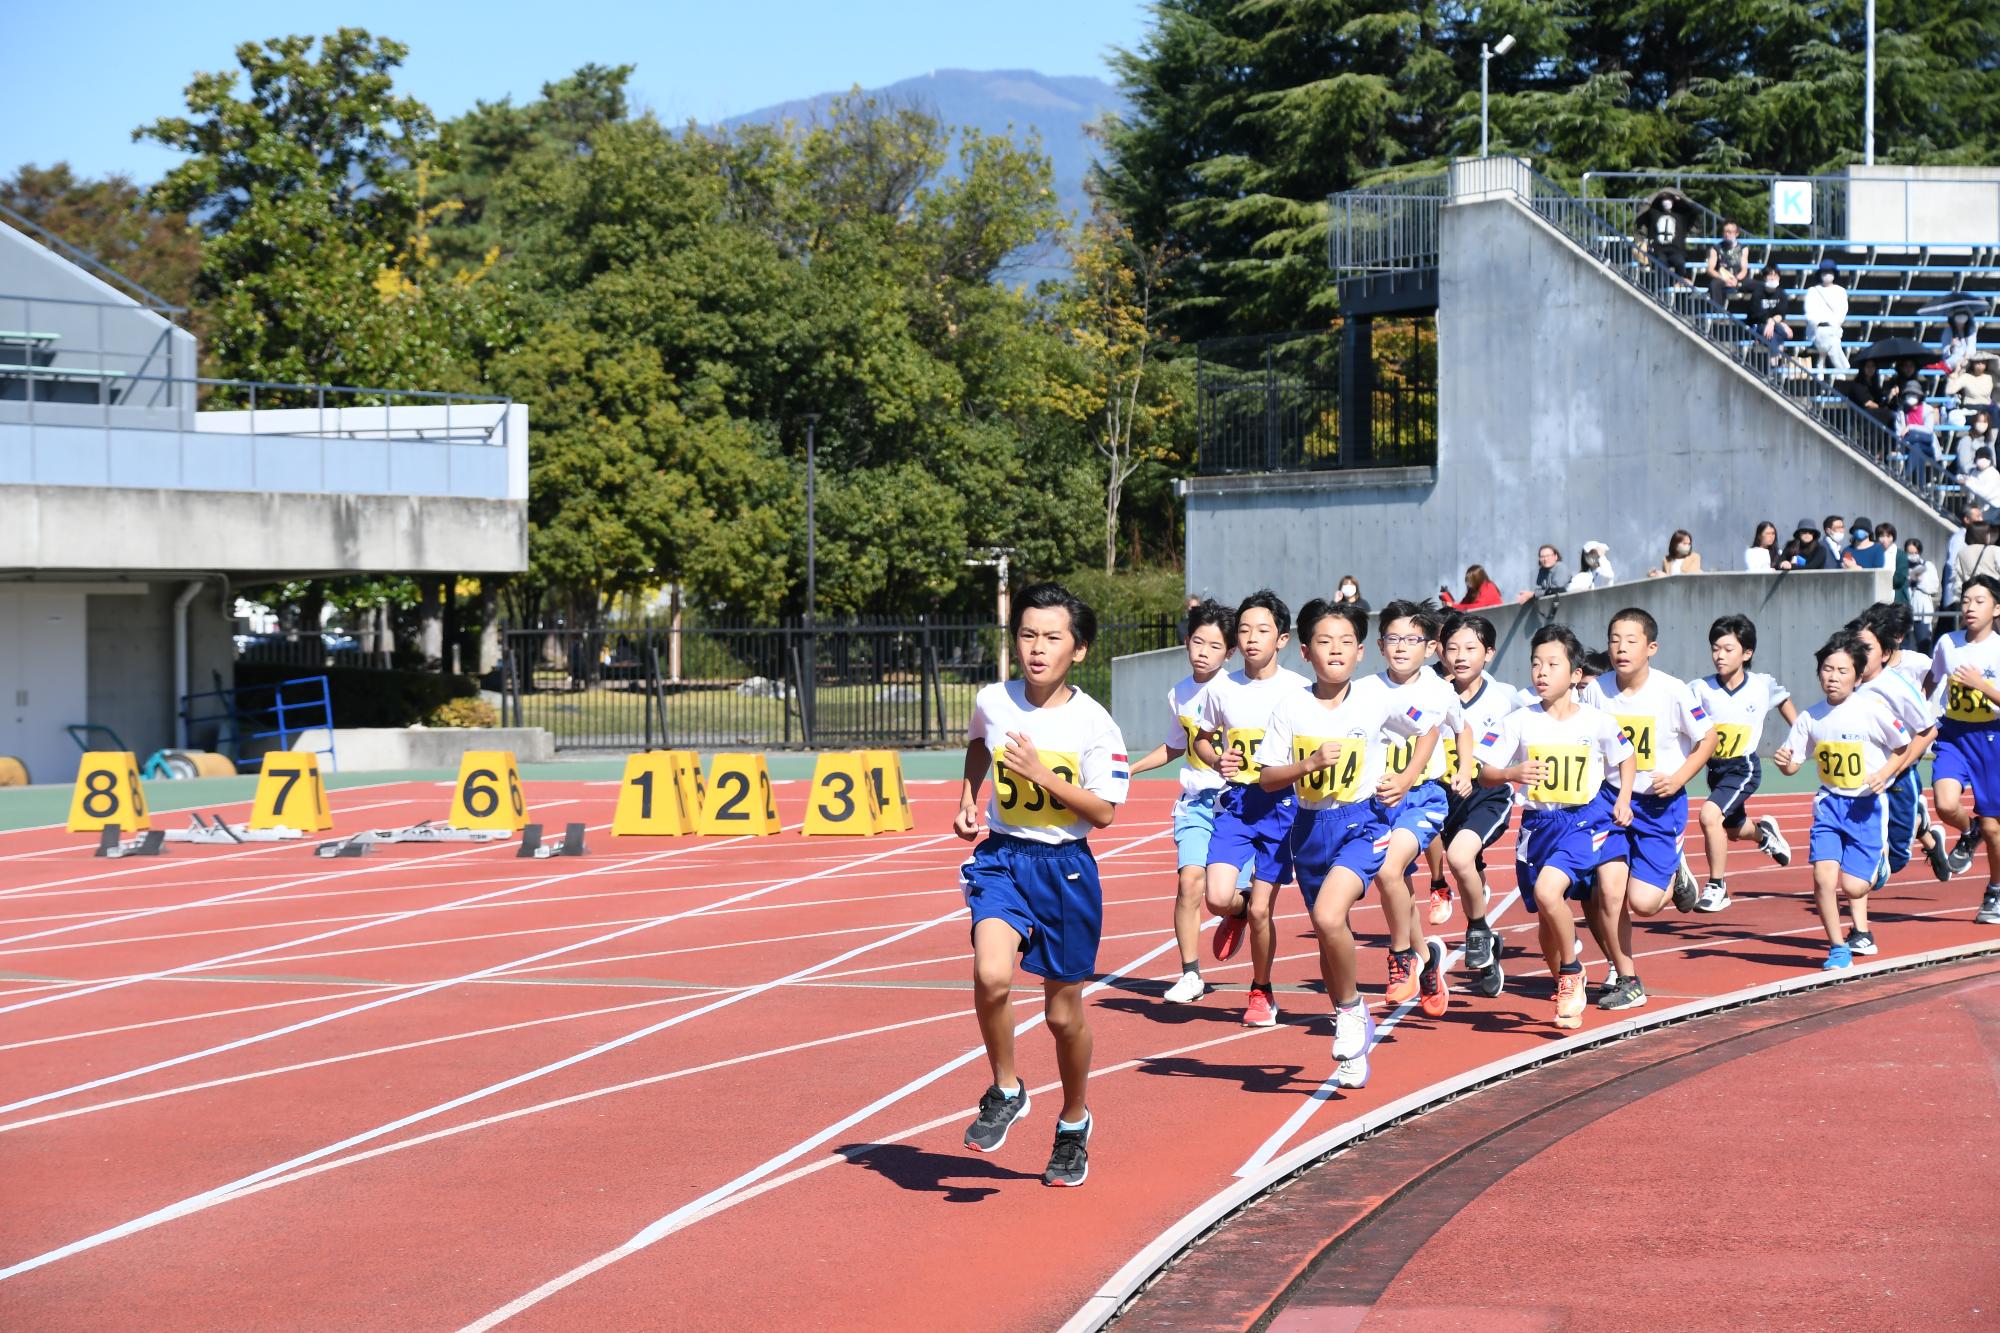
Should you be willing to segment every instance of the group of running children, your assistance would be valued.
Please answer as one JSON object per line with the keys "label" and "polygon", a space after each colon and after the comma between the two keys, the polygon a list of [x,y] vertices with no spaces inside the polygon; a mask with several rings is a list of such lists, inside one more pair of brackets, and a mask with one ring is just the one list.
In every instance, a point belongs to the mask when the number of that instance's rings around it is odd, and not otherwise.
{"label": "group of running children", "polygon": [[[1983,841],[1990,869],[1977,921],[2000,925],[2000,817],[1974,815],[1973,794],[2000,816],[2000,582],[1981,575],[1964,587],[1960,625],[1927,656],[1903,649],[1912,624],[1907,606],[1877,603],[1830,637],[1816,655],[1822,701],[1800,711],[1782,684],[1753,668],[1757,629],[1740,614],[1717,619],[1708,633],[1715,674],[1690,683],[1652,668],[1659,630],[1650,613],[1630,607],[1611,618],[1605,652],[1591,652],[1561,623],[1533,631],[1529,690],[1491,678],[1496,632],[1489,619],[1396,600],[1376,613],[1381,671],[1366,672],[1368,613],[1316,598],[1293,617],[1276,594],[1260,590],[1233,610],[1210,601],[1190,609],[1185,643],[1191,673],[1167,695],[1167,739],[1133,763],[1108,711],[1066,681],[1095,638],[1095,613],[1059,584],[1034,585],[1014,605],[1012,629],[1021,678],[983,688],[976,701],[955,831],[978,844],[961,875],[972,919],[976,1007],[994,1078],[964,1139],[973,1150],[996,1152],[1030,1104],[1014,1066],[1013,968],[1041,976],[1065,1099],[1044,1184],[1080,1186],[1088,1174],[1090,1036],[1082,989],[1095,970],[1103,901],[1086,834],[1111,823],[1135,773],[1184,760],[1173,822],[1179,871],[1173,923],[1183,970],[1165,1000],[1192,1004],[1209,993],[1198,960],[1203,911],[1215,917],[1214,957],[1227,961],[1248,941],[1252,974],[1243,1023],[1275,1025],[1273,897],[1296,878],[1318,943],[1321,975],[1333,1008],[1336,1085],[1365,1087],[1376,1022],[1360,992],[1351,911],[1373,884],[1390,935],[1384,1001],[1443,1017],[1452,998],[1445,944],[1424,930],[1466,912],[1463,963],[1480,995],[1501,995],[1506,979],[1483,858],[1520,808],[1515,891],[1534,904],[1558,1029],[1579,1028],[1587,1000],[1572,900],[1611,968],[1596,1006],[1625,1011],[1648,1001],[1632,950],[1633,922],[1665,911],[1726,911],[1729,845],[1746,842],[1783,867],[1793,852],[1774,817],[1750,815],[1766,718],[1775,711],[1790,729],[1772,761],[1787,776],[1810,764],[1819,776],[1809,847],[1815,898],[1828,940],[1824,969],[1876,952],[1867,899],[1920,848],[1940,882],[1965,871]],[[1699,815],[1709,875],[1699,884],[1681,852],[1690,781],[1704,773],[1709,793]],[[1922,798],[1917,762],[1931,752],[1936,821]],[[1431,875],[1427,905],[1410,877],[1421,858]],[[1306,674],[1282,665],[1295,631]]]}

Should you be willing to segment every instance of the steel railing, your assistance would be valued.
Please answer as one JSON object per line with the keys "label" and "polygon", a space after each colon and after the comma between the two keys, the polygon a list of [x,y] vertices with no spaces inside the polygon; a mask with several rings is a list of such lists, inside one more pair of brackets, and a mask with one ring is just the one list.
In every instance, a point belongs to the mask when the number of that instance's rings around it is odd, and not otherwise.
{"label": "steel railing", "polygon": [[91,254],[72,245],[18,212],[0,204],[0,218],[16,228],[30,232],[64,258],[135,294],[146,306],[163,315],[187,314],[187,309],[169,302]]}

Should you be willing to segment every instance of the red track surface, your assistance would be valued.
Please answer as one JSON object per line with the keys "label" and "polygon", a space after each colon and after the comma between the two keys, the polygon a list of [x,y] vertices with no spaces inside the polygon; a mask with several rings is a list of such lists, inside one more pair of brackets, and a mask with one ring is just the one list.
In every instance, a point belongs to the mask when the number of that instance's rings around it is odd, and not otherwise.
{"label": "red track surface", "polygon": [[[610,840],[610,783],[531,783],[537,818],[593,824],[588,860],[516,861],[510,847],[379,851],[363,861],[318,861],[297,847],[175,848],[160,861],[93,861],[80,838],[49,830],[0,835],[0,1266],[36,1264],[0,1281],[0,1326],[48,1328],[310,1326],[459,1328],[508,1311],[518,1327],[1049,1327],[1059,1323],[1129,1257],[1251,1162],[1450,1074],[1554,1038],[1529,918],[1516,903],[1497,919],[1512,947],[1506,996],[1458,1003],[1444,1021],[1407,1017],[1380,1048],[1368,1090],[1308,1104],[1330,1069],[1324,998],[1295,989],[1317,971],[1296,895],[1281,899],[1281,1027],[1249,1032],[1236,1024],[1247,960],[1209,970],[1227,989],[1199,1005],[1168,1009],[1156,997],[1172,968],[1170,785],[1147,783],[1098,847],[1108,904],[1100,967],[1120,975],[1091,999],[1098,1062],[1091,1182],[1083,1191],[1045,1191],[1037,1181],[1051,1128],[1053,1057],[1039,1025],[1023,1037],[1021,1061],[1040,1103],[1001,1155],[981,1159],[958,1144],[986,1075],[969,1009],[967,954],[944,784],[915,784],[919,833],[866,840]],[[1639,947],[1656,1004],[1798,975],[1823,954],[1799,869],[1740,855],[1730,878],[1737,905],[1722,917],[1671,917],[1644,929]],[[1991,938],[1971,923],[1978,878],[1940,887],[1913,869],[1875,899],[1885,956]],[[338,832],[442,814],[445,787],[412,784],[336,793]],[[1802,849],[1806,797],[1765,798]],[[1040,988],[1022,988],[1018,1017],[1035,1017]],[[1365,904],[1357,927],[1380,938],[1380,912]],[[1369,953],[1363,973],[1379,991],[1380,953]],[[1494,886],[1512,886],[1504,848]]]}

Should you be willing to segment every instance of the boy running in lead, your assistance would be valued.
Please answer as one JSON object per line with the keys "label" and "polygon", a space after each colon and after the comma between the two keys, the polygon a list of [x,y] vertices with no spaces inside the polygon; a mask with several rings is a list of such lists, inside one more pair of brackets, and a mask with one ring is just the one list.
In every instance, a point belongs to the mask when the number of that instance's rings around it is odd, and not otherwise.
{"label": "boy running in lead", "polygon": [[1773,761],[1784,774],[1794,774],[1810,758],[1819,775],[1810,848],[1816,901],[1830,945],[1823,969],[1850,967],[1854,955],[1841,917],[1840,898],[1845,895],[1858,932],[1868,936],[1867,896],[1885,868],[1888,804],[1881,794],[1891,784],[1912,741],[1906,727],[1893,716],[1880,693],[1858,689],[1860,666],[1870,652],[1859,636],[1842,630],[1816,653],[1824,699],[1798,716]]}
{"label": "boy running in lead", "polygon": [[[1515,784],[1521,789],[1524,811],[1517,858],[1517,881],[1524,895],[1532,895],[1539,919],[1539,943],[1555,984],[1555,1026],[1566,1029],[1580,1027],[1585,1006],[1584,977],[1577,955],[1575,924],[1568,900],[1599,861],[1605,839],[1633,821],[1631,794],[1636,775],[1633,747],[1615,718],[1576,699],[1582,678],[1582,647],[1568,627],[1551,624],[1533,633],[1531,679],[1538,703],[1512,713],[1480,737],[1477,748],[1482,784]],[[1617,795],[1613,799],[1608,777],[1615,769]]]}
{"label": "boy running in lead", "polygon": [[[1042,583],[1027,588],[1013,606],[1011,630],[1023,679],[986,685],[976,696],[955,833],[970,842],[986,834],[961,872],[961,887],[971,913],[976,1008],[993,1078],[964,1137],[968,1148],[992,1153],[1004,1145],[1010,1126],[1030,1109],[1028,1091],[1016,1072],[1012,991],[1015,963],[1043,980],[1046,1024],[1054,1039],[1064,1098],[1044,1185],[1080,1187],[1087,1177],[1091,1119],[1086,1097],[1093,1043],[1081,991],[1095,969],[1102,919],[1102,893],[1087,833],[1110,826],[1130,786],[1125,745],[1105,708],[1068,683],[1070,668],[1083,660],[1097,630],[1094,611],[1060,584]],[[994,789],[981,821],[979,791],[990,764]]]}
{"label": "boy running in lead", "polygon": [[1752,842],[1781,867],[1789,865],[1791,850],[1773,816],[1750,819],[1747,803],[1761,783],[1760,745],[1767,714],[1776,710],[1788,727],[1798,713],[1785,686],[1766,674],[1749,670],[1756,648],[1756,627],[1746,616],[1729,614],[1714,621],[1708,634],[1715,674],[1691,683],[1694,697],[1715,725],[1716,745],[1706,767],[1709,794],[1698,815],[1708,861],[1708,879],[1695,908],[1704,913],[1722,912],[1730,905],[1726,879],[1729,841]]}
{"label": "boy running in lead", "polygon": [[1318,939],[1323,983],[1334,1007],[1336,1079],[1339,1086],[1359,1089],[1367,1084],[1374,1022],[1357,990],[1355,946],[1348,916],[1382,863],[1389,831],[1373,798],[1383,778],[1385,728],[1401,709],[1378,676],[1355,677],[1367,628],[1367,613],[1355,607],[1314,600],[1301,609],[1298,627],[1302,650],[1314,673],[1315,685],[1284,697],[1273,711],[1258,753],[1261,785],[1267,790],[1294,789],[1298,805],[1290,838],[1294,869]]}
{"label": "boy running in lead", "polygon": [[[1963,873],[1971,864],[1975,846],[1983,841],[1988,855],[1988,880],[1976,922],[2000,925],[2000,709],[1995,709],[2000,697],[2000,636],[1993,623],[2000,608],[2000,581],[1986,574],[1969,578],[1961,592],[1960,629],[1938,637],[1925,687],[1935,697],[1941,689],[1945,706],[1931,772],[1938,816],[1961,834],[1948,859],[1952,874]],[[1984,806],[1976,815],[1965,807],[1964,795],[1967,787]]]}
{"label": "boy running in lead", "polygon": [[[1243,668],[1216,676],[1198,695],[1194,707],[1203,732],[1191,739],[1190,750],[1219,772],[1226,786],[1217,800],[1204,888],[1208,911],[1221,918],[1212,945],[1218,962],[1232,958],[1247,932],[1251,945],[1252,981],[1243,1017],[1245,1026],[1275,1026],[1278,1012],[1270,981],[1275,947],[1271,905],[1277,887],[1290,877],[1289,834],[1295,807],[1289,792],[1266,792],[1259,784],[1255,754],[1277,700],[1310,686],[1303,676],[1279,665],[1279,653],[1289,640],[1292,619],[1284,602],[1267,589],[1246,597],[1237,610],[1236,635]],[[1240,867],[1255,862],[1248,891],[1239,888]]]}
{"label": "boy running in lead", "polygon": [[[1193,709],[1201,690],[1217,676],[1234,649],[1235,613],[1210,599],[1189,608],[1185,646],[1191,674],[1170,688],[1167,695],[1168,719],[1166,740],[1131,766],[1134,776],[1182,758],[1181,795],[1174,806],[1172,827],[1177,851],[1177,880],[1173,924],[1180,955],[1181,975],[1163,996],[1169,1002],[1186,1003],[1201,999],[1209,990],[1200,972],[1200,928],[1215,802],[1224,785],[1221,776],[1191,749],[1192,738],[1203,728]],[[1253,872],[1246,865],[1245,878]]]}
{"label": "boy running in lead", "polygon": [[1402,600],[1389,602],[1379,613],[1379,641],[1386,667],[1378,676],[1400,705],[1385,746],[1384,777],[1376,805],[1391,833],[1386,856],[1376,878],[1391,942],[1385,1000],[1395,1006],[1419,998],[1425,1014],[1438,1018],[1448,1010],[1449,996],[1443,941],[1425,939],[1408,870],[1439,833],[1448,810],[1440,735],[1458,730],[1458,699],[1453,689],[1424,665],[1437,638],[1438,623],[1433,611],[1422,604]]}
{"label": "boy running in lead", "polygon": [[1705,711],[1684,682],[1649,666],[1657,647],[1657,623],[1641,608],[1627,608],[1613,616],[1607,636],[1613,671],[1583,687],[1582,702],[1614,715],[1632,743],[1637,772],[1630,824],[1615,831],[1606,842],[1595,891],[1586,906],[1617,970],[1617,982],[1598,997],[1598,1007],[1612,1011],[1640,1007],[1648,1000],[1631,952],[1633,918],[1655,916],[1671,902],[1680,912],[1693,910],[1700,892],[1680,851],[1687,820],[1686,783],[1704,769],[1718,741]]}

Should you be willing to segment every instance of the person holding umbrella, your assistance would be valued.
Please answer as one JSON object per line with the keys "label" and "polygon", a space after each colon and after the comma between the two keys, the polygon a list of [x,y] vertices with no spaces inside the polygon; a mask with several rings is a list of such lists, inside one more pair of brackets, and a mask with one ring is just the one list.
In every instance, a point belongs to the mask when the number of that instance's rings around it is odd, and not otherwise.
{"label": "person holding umbrella", "polygon": [[1948,373],[1959,372],[1978,350],[1978,327],[1970,310],[1961,309],[1951,312],[1941,348],[1941,358]]}
{"label": "person holding umbrella", "polygon": [[1694,222],[1694,210],[1689,200],[1677,190],[1670,187],[1657,191],[1636,218],[1636,238],[1641,259],[1647,260],[1664,271],[1675,286],[1687,286],[1685,275],[1687,264],[1686,243]]}

